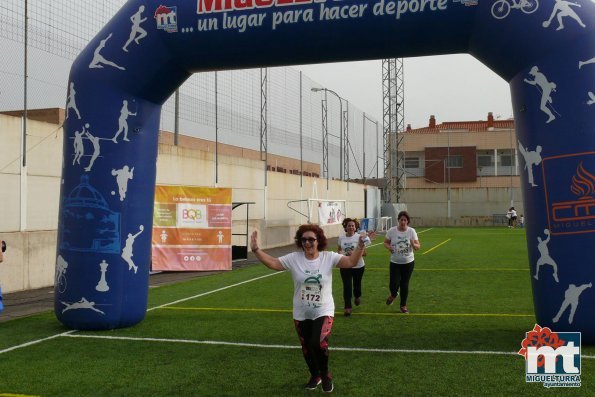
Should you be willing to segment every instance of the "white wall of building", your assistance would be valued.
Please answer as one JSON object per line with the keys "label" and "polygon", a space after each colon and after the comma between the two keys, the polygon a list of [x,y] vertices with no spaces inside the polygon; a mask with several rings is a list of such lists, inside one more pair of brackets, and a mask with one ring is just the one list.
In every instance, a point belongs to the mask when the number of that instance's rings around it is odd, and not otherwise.
{"label": "white wall of building", "polygon": [[[2,134],[0,149],[0,239],[7,241],[8,248],[4,261],[0,266],[0,284],[4,293],[53,286],[55,261],[63,144],[63,131],[55,124],[28,120],[27,127],[27,166],[23,169],[21,155],[22,118],[0,115],[0,130]],[[308,219],[288,207],[288,202],[313,198],[337,200],[347,200],[347,216],[360,218],[364,216],[365,190],[377,188],[334,180],[327,181],[323,179],[275,172],[264,172],[264,162],[233,156],[219,156],[217,177],[215,181],[215,160],[214,153],[164,144],[160,144],[157,165],[157,184],[220,187],[232,187],[233,202],[255,202],[249,208],[248,233],[258,229],[262,247],[269,248],[293,243],[293,237],[298,226]],[[233,212],[234,228],[246,229],[246,214],[244,208]],[[339,226],[324,227],[329,237],[336,237],[343,229]],[[298,202],[292,206],[304,214],[308,213],[306,204]],[[245,242],[241,238],[233,243],[239,245]]]}

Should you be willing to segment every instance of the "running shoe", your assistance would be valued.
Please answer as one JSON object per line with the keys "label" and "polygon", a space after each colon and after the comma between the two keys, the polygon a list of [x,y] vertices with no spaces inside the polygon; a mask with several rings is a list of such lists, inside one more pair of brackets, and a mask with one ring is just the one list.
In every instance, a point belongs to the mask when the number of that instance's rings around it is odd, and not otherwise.
{"label": "running shoe", "polygon": [[392,305],[396,297],[396,296],[389,295],[389,296],[386,301],[386,305]]}
{"label": "running shoe", "polygon": [[321,385],[321,377],[319,376],[315,377],[311,377],[305,386],[306,389],[309,390],[315,390],[320,383]]}
{"label": "running shoe", "polygon": [[322,378],[322,388],[323,392],[327,393],[331,393],[332,392],[334,388],[332,380],[333,379],[329,376]]}

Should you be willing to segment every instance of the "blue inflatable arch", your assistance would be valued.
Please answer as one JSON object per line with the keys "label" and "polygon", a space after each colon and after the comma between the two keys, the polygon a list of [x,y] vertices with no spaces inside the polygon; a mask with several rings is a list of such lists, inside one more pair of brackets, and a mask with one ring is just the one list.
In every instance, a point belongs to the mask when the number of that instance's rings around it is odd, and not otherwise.
{"label": "blue inflatable arch", "polygon": [[537,322],[558,331],[582,331],[584,342],[595,343],[595,289],[591,286],[595,276],[595,95],[595,3],[591,0],[488,0],[206,0],[136,1],[130,0],[77,57],[70,72],[64,140],[63,174],[56,269],[55,313],[62,324],[75,329],[109,329],[134,325],[144,319],[147,303],[156,161],[161,104],[194,72],[257,67],[461,53],[469,53],[510,83],[521,163],[531,278]]}

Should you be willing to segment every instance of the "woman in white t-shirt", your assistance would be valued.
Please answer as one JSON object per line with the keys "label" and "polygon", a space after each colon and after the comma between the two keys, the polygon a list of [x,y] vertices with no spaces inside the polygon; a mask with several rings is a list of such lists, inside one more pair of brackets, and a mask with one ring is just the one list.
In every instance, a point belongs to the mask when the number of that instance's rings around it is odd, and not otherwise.
{"label": "woman in white t-shirt", "polygon": [[351,268],[357,265],[362,255],[364,247],[363,237],[359,237],[357,246],[350,256],[346,256],[330,251],[324,251],[328,243],[323,230],[318,225],[306,224],[299,227],[295,235],[295,242],[300,251],[291,253],[278,258],[271,256],[258,247],[257,230],[251,234],[251,250],[262,263],[269,268],[277,271],[290,270],[294,284],[293,305],[293,312],[294,324],[302,346],[302,351],[311,376],[305,388],[313,391],[321,383],[324,392],[331,392],[333,388],[332,376],[328,368],[329,353],[328,348],[328,341],[333,323],[335,307],[332,294],[332,267]]}
{"label": "woman in white t-shirt", "polygon": [[391,228],[387,231],[384,242],[384,246],[391,252],[390,261],[390,269],[389,284],[390,294],[386,301],[386,305],[391,305],[397,296],[400,289],[400,311],[403,313],[409,313],[407,306],[407,301],[409,290],[409,283],[414,267],[414,250],[419,250],[421,246],[415,229],[408,226],[410,222],[410,217],[406,211],[401,211],[398,215],[398,225]]}
{"label": "woman in white t-shirt", "polygon": [[517,213],[514,207],[510,207],[506,215],[506,216],[508,220],[508,226],[509,228],[513,228],[516,226],[517,214]]}
{"label": "woman in white t-shirt", "polygon": [[[355,299],[355,305],[359,306],[361,302],[362,290],[362,280],[365,269],[365,264],[362,257],[354,268],[341,268],[340,272],[343,284],[344,312],[345,317],[352,315],[352,295]],[[345,218],[342,223],[345,232],[345,236],[340,236],[338,240],[338,247],[337,252],[344,255],[349,256],[357,246],[359,241],[359,234],[355,232],[361,227],[357,219]],[[366,255],[365,247],[362,256]]]}

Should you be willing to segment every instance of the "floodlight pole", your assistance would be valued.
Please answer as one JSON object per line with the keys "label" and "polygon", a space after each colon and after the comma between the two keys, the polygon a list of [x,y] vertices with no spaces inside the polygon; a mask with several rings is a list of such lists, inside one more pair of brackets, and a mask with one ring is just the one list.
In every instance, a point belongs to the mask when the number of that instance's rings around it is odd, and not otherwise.
{"label": "floodlight pole", "polygon": [[364,111],[362,121],[362,183],[365,184],[366,182],[365,161],[365,133],[365,129],[366,115]]}
{"label": "floodlight pole", "polygon": [[448,182],[447,189],[447,218],[450,219],[451,217],[451,174],[450,167],[451,169],[450,147],[450,130],[447,130],[447,143],[448,141],[447,150],[447,178]]}

